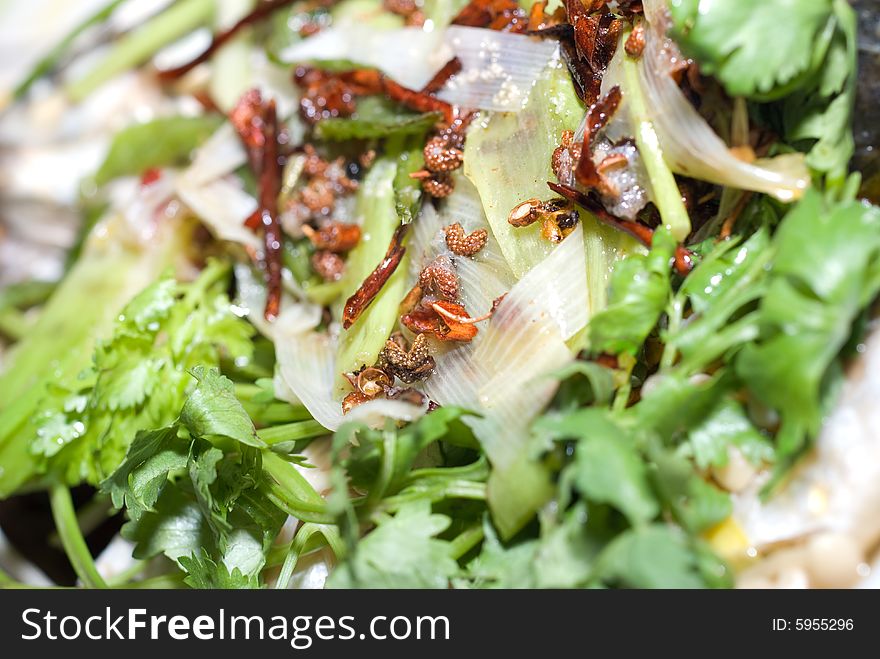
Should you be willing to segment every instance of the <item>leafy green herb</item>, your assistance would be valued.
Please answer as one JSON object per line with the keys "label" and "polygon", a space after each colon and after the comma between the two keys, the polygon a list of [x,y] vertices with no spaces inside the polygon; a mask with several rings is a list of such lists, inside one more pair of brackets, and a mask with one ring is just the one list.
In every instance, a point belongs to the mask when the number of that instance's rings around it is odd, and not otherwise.
{"label": "leafy green herb", "polygon": [[146,123],[133,125],[122,130],[115,137],[104,161],[95,176],[95,183],[100,186],[120,176],[138,175],[151,168],[165,167],[187,163],[191,153],[217,129],[222,121],[222,117],[210,114],[191,117],[178,116],[156,119]]}
{"label": "leafy green herb", "polygon": [[593,351],[617,354],[623,352],[634,354],[654,327],[667,304],[670,293],[670,272],[669,261],[674,249],[674,242],[668,232],[660,230],[655,233],[653,246],[648,255],[633,255],[615,265],[611,283],[611,291],[607,309],[594,316],[590,323],[590,343]]}
{"label": "leafy green herb", "polygon": [[359,102],[356,116],[351,118],[331,118],[320,121],[316,127],[316,133],[319,138],[332,141],[341,141],[357,139],[377,139],[405,135],[423,135],[441,119],[440,113],[425,113],[419,114],[397,111],[375,99],[368,98]]}
{"label": "leafy green herb", "polygon": [[444,515],[432,514],[427,504],[412,504],[401,508],[394,516],[384,516],[378,519],[378,527],[358,543],[356,551],[346,562],[337,567],[328,582],[330,588],[448,588],[450,580],[459,568],[450,554],[449,543],[435,537],[450,526],[450,519]]}
{"label": "leafy green herb", "polygon": [[778,449],[780,458],[789,458],[800,450],[808,436],[814,436],[820,425],[820,397],[824,379],[833,361],[849,337],[854,320],[861,310],[880,290],[876,265],[880,247],[880,210],[855,201],[829,205],[819,192],[811,191],[786,217],[775,237],[776,256],[770,276],[767,292],[760,304],[761,340],[743,348],[736,362],[736,372],[760,400],[781,414],[783,424]]}
{"label": "leafy green herb", "polygon": [[[183,405],[183,410],[199,409],[198,415],[180,413],[180,421],[162,429],[138,434],[121,465],[101,486],[110,495],[115,506],[126,509],[131,521],[123,528],[123,535],[137,542],[135,555],[141,557],[164,553],[189,573],[185,582],[194,587],[256,587],[266,556],[286,517],[286,513],[271,502],[259,452],[251,446],[255,436],[241,431],[248,417],[240,403],[226,395],[231,386],[216,370],[195,369],[198,384]],[[236,441],[223,443],[223,450],[210,443],[218,437]]]}
{"label": "leafy green herb", "polygon": [[673,527],[657,524],[641,528],[632,529],[622,534],[606,547],[598,559],[597,577],[606,583],[638,588],[704,588],[704,582],[698,570],[697,556],[689,546],[683,534]]}
{"label": "leafy green herb", "polygon": [[[166,426],[175,420],[194,381],[187,372],[197,366],[218,366],[221,354],[244,359],[251,357],[253,328],[233,314],[225,291],[228,269],[217,261],[208,267],[196,281],[190,284],[180,284],[170,277],[162,278],[133,299],[117,319],[112,336],[96,346],[93,366],[74,378],[54,385],[38,419],[33,452],[48,460],[49,468],[62,474],[68,483],[99,482],[119,465],[131,441],[140,429]],[[209,393],[228,405],[232,396],[230,386],[205,375],[205,385],[185,410],[185,421],[199,432],[208,432],[218,421],[205,416],[200,399]],[[238,440],[250,437],[253,444],[259,445],[251,426],[230,430]]]}
{"label": "leafy green herb", "polygon": [[822,62],[822,55],[828,47],[829,25],[833,26],[832,0],[739,0],[735,2],[702,3],[697,0],[680,0],[669,5],[673,20],[673,36],[685,53],[699,61],[703,71],[718,78],[732,96],[764,96],[802,76],[816,71]]}

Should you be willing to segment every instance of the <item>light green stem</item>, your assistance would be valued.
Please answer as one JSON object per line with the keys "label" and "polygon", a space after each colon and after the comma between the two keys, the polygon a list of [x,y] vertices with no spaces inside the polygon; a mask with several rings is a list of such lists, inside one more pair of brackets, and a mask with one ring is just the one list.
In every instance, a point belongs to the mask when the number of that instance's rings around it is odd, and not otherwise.
{"label": "light green stem", "polygon": [[449,552],[452,558],[457,560],[484,539],[484,530],[482,525],[477,525],[464,531],[449,543]]}
{"label": "light green stem", "polygon": [[[649,113],[639,78],[638,61],[627,55],[623,59],[624,82],[625,86],[624,93],[634,127],[636,143],[650,180],[655,202],[664,224],[676,240],[683,241],[691,231],[690,219],[673,174],[664,159],[660,143]],[[625,42],[627,34],[621,36]]]}
{"label": "light green stem", "polygon": [[75,510],[69,490],[64,484],[56,483],[50,487],[50,505],[59,536],[65,551],[76,573],[86,587],[100,589],[107,588],[107,584],[98,572],[91,554],[78,524]]}
{"label": "light green stem", "polygon": [[319,422],[312,420],[302,421],[264,428],[257,431],[257,436],[270,446],[278,443],[312,438],[328,434],[328,432]]}
{"label": "light green stem", "polygon": [[269,451],[263,451],[262,456],[262,464],[264,472],[269,476],[268,493],[270,500],[287,513],[303,521],[322,523],[328,523],[332,521],[327,512],[326,503],[296,468],[279,456]]}
{"label": "light green stem", "polygon": [[214,0],[181,0],[137,29],[121,38],[95,67],[83,76],[67,84],[64,91],[75,102],[80,102],[100,86],[115,76],[141,64],[164,46],[184,36],[198,27],[211,21],[215,6]]}

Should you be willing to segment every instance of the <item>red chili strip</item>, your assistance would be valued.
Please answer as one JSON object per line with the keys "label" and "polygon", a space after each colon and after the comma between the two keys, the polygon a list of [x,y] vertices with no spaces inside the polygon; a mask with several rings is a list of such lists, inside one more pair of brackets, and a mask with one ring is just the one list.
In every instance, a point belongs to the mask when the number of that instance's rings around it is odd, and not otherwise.
{"label": "red chili strip", "polygon": [[588,111],[586,119],[586,125],[580,157],[574,173],[577,181],[584,186],[598,189],[605,184],[602,176],[598,171],[592,157],[592,141],[596,135],[607,123],[616,111],[621,99],[620,87],[616,85],[609,90],[607,94],[595,102]]}
{"label": "red chili strip", "polygon": [[442,113],[446,122],[450,125],[455,120],[457,113],[455,108],[450,104],[440,100],[427,93],[406,88],[386,76],[381,77],[383,91],[390,98],[413,110],[424,113],[431,112],[438,112]]}
{"label": "red chili strip", "polygon": [[268,320],[274,320],[279,314],[282,286],[282,237],[281,228],[277,215],[277,201],[280,190],[281,169],[278,157],[278,125],[276,105],[274,99],[267,103],[264,111],[265,143],[259,181],[259,197],[264,235],[264,241],[267,290],[267,298],[263,316]]}
{"label": "red chili strip", "polygon": [[408,223],[397,228],[392,238],[385,256],[354,293],[346,302],[343,311],[343,326],[346,330],[359,318],[362,313],[372,302],[381,289],[398,267],[406,251],[402,244],[403,239],[409,227]]}
{"label": "red chili strip", "polygon": [[258,209],[244,221],[245,226],[255,231],[262,226],[264,241],[264,254],[261,264],[265,274],[267,286],[267,298],[263,316],[268,320],[276,319],[280,310],[282,265],[282,233],[277,214],[277,201],[281,184],[281,164],[279,160],[279,125],[275,100],[264,101],[258,89],[252,89],[244,94],[230,114],[230,121],[247,150],[251,167],[258,179]]}
{"label": "red chili strip", "polygon": [[[567,199],[591,212],[596,218],[605,223],[632,236],[648,248],[652,245],[654,230],[640,223],[615,217],[606,211],[600,202],[589,195],[566,185],[548,182],[550,189]],[[678,245],[675,252],[674,265],[678,273],[685,276],[694,268],[693,253],[682,245]]]}
{"label": "red chili strip", "polygon": [[260,3],[249,13],[227,30],[216,34],[208,48],[194,59],[183,65],[171,69],[163,70],[158,73],[159,78],[163,80],[174,80],[181,77],[200,64],[210,59],[213,54],[246,26],[260,21],[277,10],[293,4],[296,0],[268,0]]}
{"label": "red chili strip", "polygon": [[452,25],[458,25],[487,28],[500,31],[520,32],[528,28],[528,17],[524,9],[514,0],[473,0],[468,4],[452,20]]}
{"label": "red chili strip", "polygon": [[439,91],[446,83],[450,78],[458,73],[462,70],[462,63],[458,57],[453,57],[442,67],[426,85],[422,88],[421,93],[428,94],[433,94]]}

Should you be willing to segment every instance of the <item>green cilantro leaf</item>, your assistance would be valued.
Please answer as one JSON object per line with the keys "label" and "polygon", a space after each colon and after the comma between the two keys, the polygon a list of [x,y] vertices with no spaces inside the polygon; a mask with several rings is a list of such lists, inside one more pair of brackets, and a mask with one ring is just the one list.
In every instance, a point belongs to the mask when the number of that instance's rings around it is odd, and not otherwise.
{"label": "green cilantro leaf", "polygon": [[178,429],[175,424],[158,430],[139,432],[131,446],[125,459],[116,471],[101,486],[103,491],[110,493],[114,506],[127,509],[131,518],[136,520],[145,512],[152,510],[171,474],[186,468],[188,460],[188,446],[178,436]]}
{"label": "green cilantro leaf", "polygon": [[[210,262],[199,278],[190,283],[179,283],[166,275],[134,297],[119,315],[109,338],[96,344],[92,366],[75,378],[52,384],[35,421],[37,438],[29,448],[44,461],[44,467],[61,475],[70,485],[86,481],[97,485],[121,463],[130,444],[140,430],[167,426],[175,421],[191,388],[198,383],[186,373],[196,367],[217,368],[222,356],[247,359],[251,358],[253,327],[233,313],[225,292],[229,268],[218,262]],[[196,405],[197,400],[186,410],[192,422],[207,423],[212,414],[218,415],[217,423],[227,421],[233,439],[259,445],[249,420],[229,392],[228,385],[215,384],[216,374],[203,376],[210,380],[203,386],[216,388],[216,400]],[[239,422],[233,426],[229,417],[238,414]],[[193,434],[205,432],[200,426]]]}
{"label": "green cilantro leaf", "polygon": [[219,438],[228,438],[250,446],[261,448],[267,446],[257,435],[253,424],[242,405],[235,396],[233,383],[215,369],[196,367],[190,372],[198,383],[186,400],[180,413],[180,421],[192,434],[206,439]]}
{"label": "green cilantro leaf", "polygon": [[202,116],[192,117],[181,116],[160,118],[146,123],[132,125],[119,132],[114,138],[107,156],[95,176],[96,184],[102,185],[117,177],[129,175],[138,175],[150,168],[170,166],[187,162],[192,151],[215,131],[221,122],[221,118],[213,114],[207,114]]}
{"label": "green cilantro leaf", "polygon": [[830,37],[829,26],[833,29],[832,0],[747,0],[704,2],[697,0],[680,0],[669,5],[673,20],[673,36],[685,53],[699,62],[703,72],[717,77],[731,96],[746,96],[765,95],[818,68]]}
{"label": "green cilantro leaf", "polygon": [[181,556],[179,560],[180,565],[188,572],[184,580],[186,584],[195,589],[252,589],[259,588],[259,581],[256,575],[246,575],[237,567],[230,571],[223,562],[216,563],[211,559],[194,553],[190,556]]}
{"label": "green cilantro leaf", "polygon": [[696,465],[701,469],[725,466],[728,461],[728,448],[735,445],[751,463],[758,465],[764,462],[770,462],[773,458],[773,450],[768,438],[759,432],[750,421],[739,403],[729,398],[724,398],[711,413],[689,432],[688,441]]}
{"label": "green cilantro leaf", "polygon": [[674,248],[674,242],[668,232],[660,230],[655,233],[654,243],[648,255],[634,254],[615,264],[611,282],[611,289],[607,308],[594,316],[589,324],[591,348],[594,352],[625,353],[635,354],[656,324],[667,303],[670,293],[670,261]]}
{"label": "green cilantro leaf", "polygon": [[656,524],[630,530],[620,535],[604,549],[597,561],[595,577],[608,584],[617,584],[634,588],[704,588],[704,582],[698,570],[697,557],[688,545],[685,537],[679,530],[667,525]]}
{"label": "green cilantro leaf", "polygon": [[535,432],[544,432],[555,438],[578,438],[572,470],[570,477],[575,486],[587,500],[599,503],[608,503],[624,513],[633,525],[652,520],[659,512],[659,507],[650,489],[645,462],[626,431],[611,420],[606,410],[594,408],[584,408],[560,417],[545,417],[536,421]]}
{"label": "green cilantro leaf", "polygon": [[458,565],[450,554],[449,543],[434,537],[449,527],[450,519],[444,515],[432,514],[428,505],[414,504],[402,508],[392,517],[386,516],[380,519],[377,528],[368,534],[357,544],[355,552],[332,573],[327,585],[332,588],[448,588],[450,579],[458,572]]}
{"label": "green cilantro leaf", "polygon": [[810,191],[786,217],[774,239],[777,253],[767,292],[760,305],[760,316],[763,333],[761,341],[744,346],[736,361],[736,372],[760,400],[780,413],[783,425],[777,454],[786,459],[799,451],[807,437],[818,432],[821,416],[819,402],[825,377],[838,353],[850,336],[853,321],[862,309],[880,290],[876,266],[880,251],[880,209],[852,201],[829,205],[817,191]]}

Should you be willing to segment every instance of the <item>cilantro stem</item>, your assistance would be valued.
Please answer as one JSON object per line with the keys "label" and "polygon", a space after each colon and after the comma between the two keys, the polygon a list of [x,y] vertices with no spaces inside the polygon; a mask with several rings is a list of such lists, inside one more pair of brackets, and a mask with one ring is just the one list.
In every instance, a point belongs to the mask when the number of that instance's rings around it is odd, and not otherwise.
{"label": "cilantro stem", "polygon": [[460,534],[449,543],[449,553],[452,558],[457,560],[464,555],[484,539],[484,529],[482,524],[471,527]]}
{"label": "cilantro stem", "polygon": [[261,429],[257,431],[257,436],[270,446],[283,442],[293,441],[313,438],[328,434],[328,432],[319,422],[312,420],[305,420]]}
{"label": "cilantro stem", "polygon": [[[303,555],[310,553],[324,545],[329,546],[337,557],[342,556],[342,544],[338,531],[335,527],[318,524],[307,523],[300,528],[292,542],[287,545],[287,553],[275,585],[275,589],[287,589],[299,559]],[[311,541],[319,533],[323,541],[315,542]]]}
{"label": "cilantro stem", "polygon": [[66,94],[75,102],[80,102],[100,86],[114,77],[141,64],[164,46],[187,34],[196,28],[208,22],[214,12],[214,0],[182,0],[118,40],[100,62],[85,75],[74,80],[65,87]]}
{"label": "cilantro stem", "polygon": [[69,489],[63,483],[53,483],[50,487],[49,492],[51,509],[61,542],[68,557],[76,573],[86,587],[102,589],[108,586],[98,572],[91,554],[78,524],[76,513]]}
{"label": "cilantro stem", "polygon": [[312,417],[304,407],[290,405],[289,403],[283,402],[274,402],[266,404],[260,403],[256,403],[246,400],[242,400],[242,405],[255,424],[267,426],[277,424],[308,420]]}
{"label": "cilantro stem", "polygon": [[[655,202],[664,224],[676,240],[683,241],[691,231],[690,219],[683,202],[681,194],[672,172],[664,159],[657,134],[652,123],[643,91],[641,86],[638,61],[627,55],[623,59],[623,70],[625,85],[624,93],[635,129],[635,138],[639,153],[644,163],[650,180]],[[622,42],[626,41],[630,30],[622,34]]]}
{"label": "cilantro stem", "polygon": [[418,469],[413,470],[407,474],[403,481],[403,487],[410,485],[420,480],[436,478],[443,479],[449,479],[453,477],[474,481],[487,479],[489,474],[488,462],[483,455],[478,460],[470,464],[456,467],[434,467]]}
{"label": "cilantro stem", "polygon": [[305,522],[329,523],[333,521],[328,514],[325,501],[298,470],[281,457],[269,451],[262,451],[262,462],[263,470],[268,477],[265,481],[268,496],[273,503],[289,514]]}
{"label": "cilantro stem", "polygon": [[177,574],[167,574],[149,578],[134,582],[130,582],[117,588],[120,589],[179,589],[185,586],[183,573]]}
{"label": "cilantro stem", "polygon": [[106,582],[110,588],[119,588],[126,587],[132,580],[135,577],[145,570],[149,564],[149,560],[136,560],[129,568],[107,579]]}
{"label": "cilantro stem", "polygon": [[402,506],[415,501],[426,500],[432,502],[455,498],[468,500],[485,501],[487,497],[486,484],[467,480],[454,480],[454,481],[417,484],[412,485],[402,492],[381,501],[381,511],[394,511]]}
{"label": "cilantro stem", "polygon": [[[667,330],[667,335],[674,335],[678,330],[682,320],[684,305],[684,300],[678,295],[674,295],[667,310],[668,323]],[[674,364],[677,354],[677,350],[670,342],[665,341],[659,367],[663,370],[670,368]]]}

